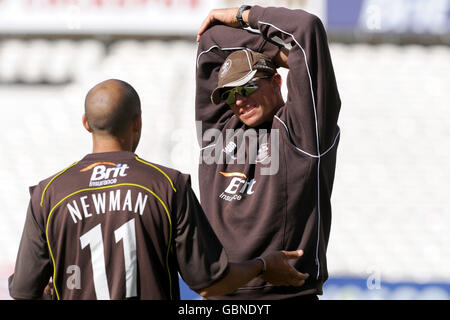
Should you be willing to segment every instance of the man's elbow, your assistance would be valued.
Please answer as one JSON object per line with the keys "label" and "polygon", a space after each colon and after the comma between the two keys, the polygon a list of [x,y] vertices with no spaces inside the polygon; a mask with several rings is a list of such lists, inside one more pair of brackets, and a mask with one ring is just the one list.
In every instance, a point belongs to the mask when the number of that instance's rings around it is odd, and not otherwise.
{"label": "man's elbow", "polygon": [[305,25],[303,32],[315,33],[326,34],[325,28],[321,19],[317,16],[313,14],[309,14],[308,18],[303,21]]}
{"label": "man's elbow", "polygon": [[223,279],[219,281],[206,288],[205,288],[197,290],[195,291],[204,298],[207,298],[213,296],[220,296],[225,295],[234,291],[236,289],[229,285],[228,285],[227,281],[224,281]]}
{"label": "man's elbow", "polygon": [[230,275],[230,271],[228,268],[228,271],[221,278],[217,279],[211,284],[207,287],[195,290],[198,294],[204,298],[210,297],[213,296],[219,296],[224,295],[230,293],[235,289],[231,283],[230,285]]}
{"label": "man's elbow", "polygon": [[198,294],[204,298],[207,298],[213,296],[222,295],[228,293],[226,290],[222,290],[218,288],[215,288],[214,284],[213,286],[197,290],[196,291]]}
{"label": "man's elbow", "polygon": [[211,296],[211,295],[207,288],[205,289],[196,290],[197,293],[204,298],[207,298]]}

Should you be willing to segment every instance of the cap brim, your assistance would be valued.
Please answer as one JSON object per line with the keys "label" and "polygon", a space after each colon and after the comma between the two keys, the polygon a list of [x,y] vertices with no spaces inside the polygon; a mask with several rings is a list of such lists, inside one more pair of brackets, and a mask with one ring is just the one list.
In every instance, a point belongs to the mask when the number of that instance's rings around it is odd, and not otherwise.
{"label": "cap brim", "polygon": [[217,104],[215,105],[220,104],[221,100],[221,89],[226,88],[230,88],[244,85],[245,84],[251,80],[257,72],[259,70],[253,70],[248,73],[248,74],[241,78],[237,80],[228,83],[216,88],[212,93],[211,95],[211,99],[212,103]]}

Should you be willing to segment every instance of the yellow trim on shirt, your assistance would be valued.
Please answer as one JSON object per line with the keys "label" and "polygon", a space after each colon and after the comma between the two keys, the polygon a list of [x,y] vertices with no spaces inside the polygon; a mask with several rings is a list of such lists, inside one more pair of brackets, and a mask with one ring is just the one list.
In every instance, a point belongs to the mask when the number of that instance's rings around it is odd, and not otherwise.
{"label": "yellow trim on shirt", "polygon": [[46,224],[46,235],[47,243],[52,261],[54,270],[53,277],[54,290],[56,294],[57,299],[60,300],[59,294],[56,285],[55,276],[56,278],[56,266],[54,257],[51,248],[48,233],[50,219],[54,211],[62,202],[76,194],[86,191],[88,191],[104,189],[123,186],[134,186],[145,190],[150,193],[157,198],[164,208],[169,221],[170,226],[169,237],[169,242],[166,254],[166,266],[168,273],[169,277],[170,291],[170,299],[173,299],[171,274],[169,264],[169,255],[171,246],[172,238],[172,223],[170,213],[166,205],[162,199],[151,190],[141,185],[130,183],[122,183],[120,184],[91,188],[82,189],[74,192],[68,195],[59,201],[51,210],[48,216]]}
{"label": "yellow trim on shirt", "polygon": [[79,163],[77,162],[74,163],[54,176],[46,186],[43,191],[41,198],[40,206],[42,207],[44,198],[44,196],[48,188],[53,181],[58,177],[77,164]]}
{"label": "yellow trim on shirt", "polygon": [[166,173],[162,170],[156,166],[148,162],[141,159],[137,156],[136,155],[136,160],[142,163],[150,166],[154,168],[164,175],[169,181],[173,190],[176,192],[177,192],[172,181]]}

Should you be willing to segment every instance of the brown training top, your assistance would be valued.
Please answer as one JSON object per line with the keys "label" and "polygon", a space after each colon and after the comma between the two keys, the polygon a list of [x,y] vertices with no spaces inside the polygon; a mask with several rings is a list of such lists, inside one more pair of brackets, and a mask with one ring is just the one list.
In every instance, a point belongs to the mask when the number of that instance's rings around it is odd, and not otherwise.
{"label": "brown training top", "polygon": [[[328,277],[326,255],[331,223],[331,207],[330,200],[333,184],[339,133],[337,121],[341,105],[332,64],[325,30],[319,18],[304,11],[280,8],[253,6],[249,13],[249,25],[260,33],[218,25],[211,27],[202,35],[198,49],[196,83],[196,120],[201,122],[198,133],[201,138],[201,163],[199,167],[200,200],[213,229],[224,246],[230,261],[238,262],[260,256],[272,250],[304,250],[304,256],[295,261],[294,265],[300,272],[308,272],[310,276],[303,287],[276,287],[256,278],[232,294],[218,299],[279,299],[308,294],[321,294],[323,284]],[[290,45],[288,61],[289,69],[287,84],[288,94],[285,105],[280,108],[271,122],[256,128],[249,128],[239,120],[225,103],[214,105],[210,97],[217,84],[220,67],[231,53],[245,48],[265,54],[273,60],[281,45],[269,40],[275,37]]]}
{"label": "brown training top", "polygon": [[12,297],[29,299],[41,297],[44,288],[52,276],[54,285],[54,299],[179,299],[178,271],[191,289],[200,289],[208,286],[228,273],[228,260],[221,244],[213,232],[190,186],[190,177],[175,170],[153,164],[141,159],[131,152],[92,153],[66,169],[31,188],[31,198],[14,273],[9,280],[9,289]]}

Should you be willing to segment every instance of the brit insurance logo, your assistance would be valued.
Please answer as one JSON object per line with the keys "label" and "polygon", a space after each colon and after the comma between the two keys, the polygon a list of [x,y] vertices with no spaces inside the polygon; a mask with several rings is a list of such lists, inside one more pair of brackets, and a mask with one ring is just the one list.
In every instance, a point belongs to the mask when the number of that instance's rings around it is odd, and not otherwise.
{"label": "brit insurance logo", "polygon": [[245,194],[250,195],[254,193],[253,189],[256,181],[253,179],[249,179],[244,173],[238,172],[218,172],[222,175],[227,178],[231,178],[231,179],[226,189],[219,196],[219,198],[230,202],[235,200],[240,201]]}
{"label": "brit insurance logo", "polygon": [[108,185],[117,183],[117,177],[123,177],[127,176],[126,170],[130,168],[127,164],[118,164],[111,162],[98,162],[90,165],[80,170],[80,172],[86,172],[92,170],[92,173],[90,178],[89,187],[95,187]]}

